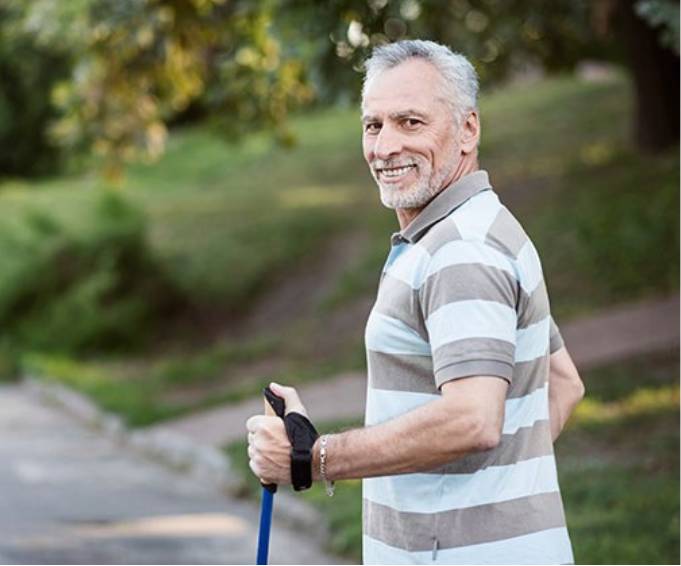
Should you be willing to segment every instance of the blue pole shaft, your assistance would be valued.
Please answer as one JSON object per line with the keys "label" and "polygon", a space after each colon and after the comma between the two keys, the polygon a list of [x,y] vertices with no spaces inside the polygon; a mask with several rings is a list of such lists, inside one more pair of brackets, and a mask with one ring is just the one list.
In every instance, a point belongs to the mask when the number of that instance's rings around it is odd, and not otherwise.
{"label": "blue pole shaft", "polygon": [[261,510],[258,543],[257,560],[256,564],[261,565],[268,564],[268,556],[270,532],[272,518],[273,500],[273,493],[263,486],[262,493]]}

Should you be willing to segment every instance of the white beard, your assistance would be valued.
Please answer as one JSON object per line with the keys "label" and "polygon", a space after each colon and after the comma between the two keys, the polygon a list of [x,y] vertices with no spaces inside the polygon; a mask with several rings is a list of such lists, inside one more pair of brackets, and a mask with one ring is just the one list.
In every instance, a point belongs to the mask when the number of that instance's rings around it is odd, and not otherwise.
{"label": "white beard", "polygon": [[384,167],[386,166],[395,167],[403,164],[396,162],[376,161],[372,164],[371,171],[380,191],[380,198],[383,205],[388,208],[395,209],[420,208],[425,206],[429,202],[444,188],[443,183],[455,166],[452,161],[451,167],[446,166],[433,175],[431,164],[420,158],[411,158],[405,161],[417,164],[418,179],[405,187],[398,184],[382,184],[374,169],[378,166]]}

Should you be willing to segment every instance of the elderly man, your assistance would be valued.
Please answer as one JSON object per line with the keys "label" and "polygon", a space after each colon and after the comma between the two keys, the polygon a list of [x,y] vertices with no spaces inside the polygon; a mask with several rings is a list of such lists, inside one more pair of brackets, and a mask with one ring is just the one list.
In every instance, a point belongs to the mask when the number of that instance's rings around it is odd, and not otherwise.
{"label": "elderly man", "polygon": [[[363,550],[365,563],[383,564],[432,563],[573,563],[556,471],[553,444],[583,393],[583,385],[551,317],[540,261],[534,246],[513,215],[499,201],[486,172],[477,168],[480,127],[477,105],[477,76],[470,62],[433,41],[404,41],[377,48],[367,62],[362,101],[363,151],[385,206],[395,209],[401,230],[392,236],[392,246],[382,274],[377,299],[366,326],[368,388],[365,427],[318,438],[311,450],[311,476],[326,481],[363,477]],[[291,483],[291,448],[281,419],[255,415],[248,421],[250,468],[263,482]],[[286,400],[287,410],[306,414],[295,389],[272,384],[273,391]]]}

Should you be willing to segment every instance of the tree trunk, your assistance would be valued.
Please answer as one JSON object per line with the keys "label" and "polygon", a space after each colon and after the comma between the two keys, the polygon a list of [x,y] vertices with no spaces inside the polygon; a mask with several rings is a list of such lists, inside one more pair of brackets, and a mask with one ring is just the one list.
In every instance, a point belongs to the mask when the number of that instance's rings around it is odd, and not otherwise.
{"label": "tree trunk", "polygon": [[679,142],[679,56],[670,49],[663,46],[660,41],[660,29],[653,28],[634,11],[634,0],[616,0],[617,8],[614,19],[615,31],[622,46],[634,81],[635,93],[634,138],[637,147],[647,152],[659,151],[674,145]]}

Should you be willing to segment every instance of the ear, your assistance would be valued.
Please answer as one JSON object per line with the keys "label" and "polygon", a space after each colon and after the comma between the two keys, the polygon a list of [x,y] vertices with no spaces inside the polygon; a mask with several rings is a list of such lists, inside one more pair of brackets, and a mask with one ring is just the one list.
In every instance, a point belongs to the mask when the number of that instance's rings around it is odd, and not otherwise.
{"label": "ear", "polygon": [[473,111],[467,116],[460,129],[460,146],[463,154],[469,154],[476,150],[480,137],[480,123],[477,111]]}

